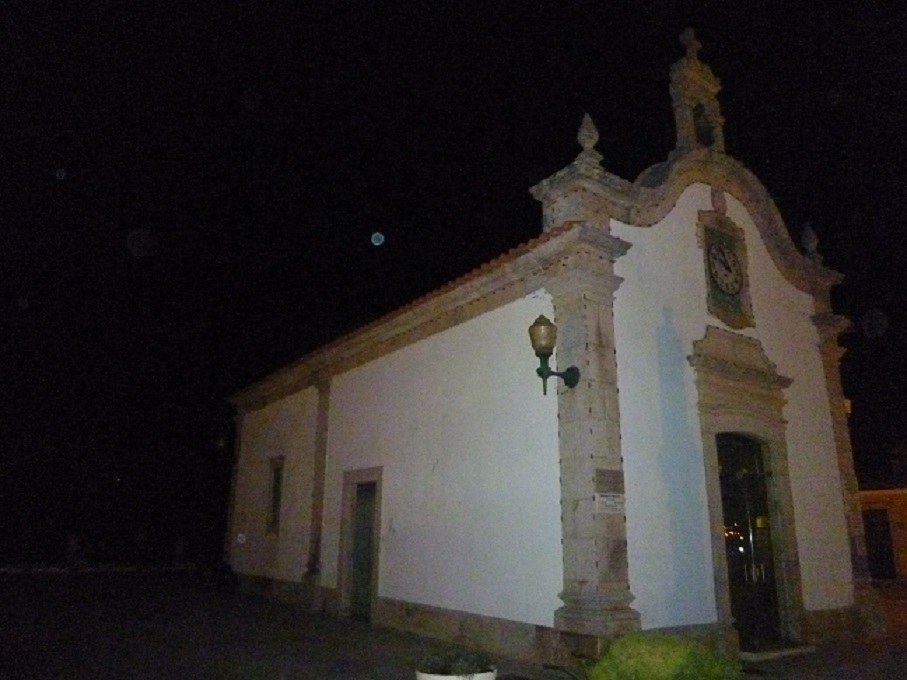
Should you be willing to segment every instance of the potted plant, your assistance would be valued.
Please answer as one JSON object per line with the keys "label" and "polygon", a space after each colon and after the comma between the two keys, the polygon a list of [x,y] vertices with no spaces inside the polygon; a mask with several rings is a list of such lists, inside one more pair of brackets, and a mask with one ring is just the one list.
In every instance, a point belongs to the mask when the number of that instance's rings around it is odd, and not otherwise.
{"label": "potted plant", "polygon": [[483,655],[478,653],[464,650],[456,650],[445,652],[424,654],[417,665],[416,674],[416,680],[495,680],[497,673],[496,669],[489,659]]}

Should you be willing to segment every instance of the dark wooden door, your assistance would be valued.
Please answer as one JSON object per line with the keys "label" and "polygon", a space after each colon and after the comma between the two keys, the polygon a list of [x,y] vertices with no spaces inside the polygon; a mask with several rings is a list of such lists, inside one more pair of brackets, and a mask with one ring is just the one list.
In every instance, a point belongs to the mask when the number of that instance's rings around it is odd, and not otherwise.
{"label": "dark wooden door", "polygon": [[356,619],[370,620],[373,595],[374,571],[374,552],[375,542],[374,531],[377,491],[376,482],[356,484],[353,526],[352,576],[350,598],[350,615]]}

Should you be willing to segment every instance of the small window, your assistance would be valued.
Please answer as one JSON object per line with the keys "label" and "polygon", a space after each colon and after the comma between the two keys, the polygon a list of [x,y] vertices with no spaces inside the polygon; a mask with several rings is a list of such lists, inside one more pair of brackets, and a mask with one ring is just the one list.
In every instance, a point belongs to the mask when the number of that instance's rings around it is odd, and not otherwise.
{"label": "small window", "polygon": [[278,533],[280,521],[283,477],[285,461],[283,457],[278,457],[270,459],[270,479],[267,529],[269,533]]}

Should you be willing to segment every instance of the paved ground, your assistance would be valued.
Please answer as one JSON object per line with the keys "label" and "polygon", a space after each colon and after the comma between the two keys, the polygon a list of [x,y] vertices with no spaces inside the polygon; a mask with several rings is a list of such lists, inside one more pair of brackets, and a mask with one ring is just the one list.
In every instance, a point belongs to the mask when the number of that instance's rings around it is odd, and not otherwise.
{"label": "paved ground", "polygon": [[[413,680],[413,665],[422,652],[439,644],[418,637],[370,627],[362,623],[315,616],[286,605],[239,594],[223,593],[192,575],[59,575],[0,576],[0,679],[68,679],[293,680]],[[907,625],[901,630],[871,646],[851,646],[752,667],[748,677],[791,680],[845,679],[852,680],[907,678]],[[502,677],[556,680],[567,676],[505,659],[498,659]],[[907,586],[885,594],[890,614],[907,624]]]}
{"label": "paved ground", "polygon": [[[0,679],[72,679],[289,680],[413,680],[414,663],[424,651],[443,647],[420,637],[370,627],[366,623],[315,616],[288,605],[241,594],[220,592],[194,575],[78,574],[0,577]],[[520,664],[504,662],[501,671],[522,672]]]}
{"label": "paved ground", "polygon": [[900,680],[907,677],[907,582],[889,582],[876,586],[889,629],[886,634],[870,640],[856,640],[830,647],[817,649],[816,653],[754,665],[750,668],[752,677],[792,680]]}

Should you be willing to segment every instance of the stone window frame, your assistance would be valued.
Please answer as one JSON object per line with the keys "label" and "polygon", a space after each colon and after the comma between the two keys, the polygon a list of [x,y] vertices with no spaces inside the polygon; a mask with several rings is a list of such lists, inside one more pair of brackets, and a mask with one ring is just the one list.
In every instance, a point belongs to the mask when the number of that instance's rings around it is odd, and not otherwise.
{"label": "stone window frame", "polygon": [[266,530],[268,534],[279,534],[282,507],[283,485],[285,480],[286,460],[284,456],[269,457],[268,492]]}

